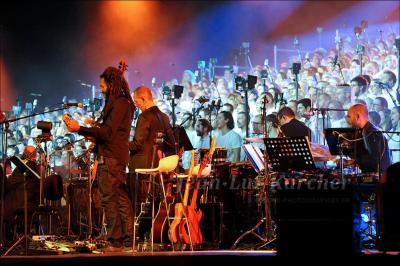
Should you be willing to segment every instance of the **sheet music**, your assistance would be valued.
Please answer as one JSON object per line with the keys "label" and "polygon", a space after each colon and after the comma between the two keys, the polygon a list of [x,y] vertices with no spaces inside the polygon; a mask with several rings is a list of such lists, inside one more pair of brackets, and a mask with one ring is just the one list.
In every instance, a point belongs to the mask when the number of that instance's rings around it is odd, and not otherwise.
{"label": "sheet music", "polygon": [[254,146],[250,144],[244,144],[242,146],[253,167],[256,171],[258,173],[264,170],[264,156],[260,149],[256,146]]}

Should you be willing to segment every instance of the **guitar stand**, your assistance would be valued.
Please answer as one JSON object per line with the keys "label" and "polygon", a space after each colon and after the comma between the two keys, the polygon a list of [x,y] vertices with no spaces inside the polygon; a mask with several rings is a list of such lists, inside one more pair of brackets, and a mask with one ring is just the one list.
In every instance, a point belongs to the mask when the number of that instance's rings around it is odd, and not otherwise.
{"label": "guitar stand", "polygon": [[[133,250],[135,250],[136,240],[136,227],[138,224],[138,218],[136,215],[137,193],[138,181],[138,174],[147,174],[150,176],[149,185],[147,189],[146,203],[148,203],[148,199],[151,194],[152,196],[152,201],[151,234],[151,252],[154,252],[154,233],[155,211],[155,183],[154,176],[158,174],[160,177],[160,185],[162,189],[162,195],[166,208],[167,222],[170,227],[170,221],[169,212],[165,190],[163,176],[158,167],[153,169],[154,165],[155,158],[157,155],[158,150],[157,148],[157,144],[154,144],[153,149],[153,154],[151,166],[151,169],[135,169],[135,186],[134,207],[135,205],[134,218],[133,242],[132,244]],[[175,251],[173,243],[171,242],[173,251]]]}

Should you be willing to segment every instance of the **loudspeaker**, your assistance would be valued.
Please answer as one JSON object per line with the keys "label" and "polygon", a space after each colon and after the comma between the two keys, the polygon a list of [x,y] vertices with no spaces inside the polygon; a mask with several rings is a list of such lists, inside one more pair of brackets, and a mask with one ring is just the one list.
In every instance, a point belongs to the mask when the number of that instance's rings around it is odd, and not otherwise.
{"label": "loudspeaker", "polygon": [[353,188],[349,185],[344,186],[336,184],[337,187],[318,187],[318,184],[306,184],[293,187],[279,187],[275,193],[275,220],[277,224],[277,254],[286,256],[289,255],[332,254],[341,254],[352,255],[356,252],[357,243],[354,231],[353,212],[354,201],[353,200]]}

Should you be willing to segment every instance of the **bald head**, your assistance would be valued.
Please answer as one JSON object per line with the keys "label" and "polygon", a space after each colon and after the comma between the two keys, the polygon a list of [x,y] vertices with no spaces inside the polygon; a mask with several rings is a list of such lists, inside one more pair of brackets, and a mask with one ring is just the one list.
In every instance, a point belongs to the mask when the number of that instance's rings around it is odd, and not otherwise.
{"label": "bald head", "polygon": [[367,118],[368,118],[368,111],[366,106],[362,104],[356,104],[352,106],[351,106],[348,111],[349,113],[351,112]]}
{"label": "bald head", "polygon": [[366,106],[362,104],[356,104],[352,106],[351,106],[348,111],[347,120],[350,125],[357,128],[363,128],[368,121],[368,110]]}
{"label": "bald head", "polygon": [[23,157],[26,159],[32,160],[36,160],[37,158],[36,148],[34,146],[28,145],[24,148],[23,155]]}
{"label": "bald head", "polygon": [[142,97],[146,100],[149,101],[153,101],[153,97],[150,88],[147,87],[142,85],[135,89],[134,94],[135,95],[137,95],[137,97]]}
{"label": "bald head", "polygon": [[147,87],[142,85],[135,89],[133,97],[135,105],[141,110],[143,111],[155,105],[154,104],[152,93],[150,89],[150,88]]}

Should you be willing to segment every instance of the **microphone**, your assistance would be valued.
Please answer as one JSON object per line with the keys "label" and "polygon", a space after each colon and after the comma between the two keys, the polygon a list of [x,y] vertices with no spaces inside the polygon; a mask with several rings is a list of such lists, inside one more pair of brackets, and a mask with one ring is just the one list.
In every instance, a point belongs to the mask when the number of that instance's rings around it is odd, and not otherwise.
{"label": "microphone", "polygon": [[194,106],[192,109],[192,115],[191,113],[192,117],[192,125],[194,126],[196,123],[196,109]]}
{"label": "microphone", "polygon": [[222,106],[221,103],[221,98],[218,98],[218,100],[216,104],[216,107],[218,111]]}
{"label": "microphone", "polygon": [[338,63],[338,55],[336,54],[332,62],[333,66],[336,66]]}
{"label": "microphone", "polygon": [[199,98],[194,101],[196,101],[202,104],[210,101],[209,100],[207,97],[203,96],[202,96],[200,97]]}
{"label": "microphone", "polygon": [[43,94],[35,93],[30,93],[30,96],[39,97],[43,96],[41,95]]}
{"label": "microphone", "polygon": [[83,108],[83,103],[78,103],[80,102],[75,103],[69,102],[65,102],[62,104],[66,107],[76,107]]}
{"label": "microphone", "polygon": [[378,82],[375,82],[378,86],[384,88],[384,89],[391,88],[385,83],[380,81],[376,81]]}
{"label": "microphone", "polygon": [[267,99],[267,95],[266,94],[263,98],[263,104],[268,104],[269,102],[268,97]]}
{"label": "microphone", "polygon": [[214,109],[215,105],[215,100],[212,100],[210,104],[208,105],[211,111]]}

